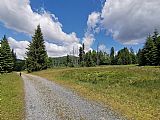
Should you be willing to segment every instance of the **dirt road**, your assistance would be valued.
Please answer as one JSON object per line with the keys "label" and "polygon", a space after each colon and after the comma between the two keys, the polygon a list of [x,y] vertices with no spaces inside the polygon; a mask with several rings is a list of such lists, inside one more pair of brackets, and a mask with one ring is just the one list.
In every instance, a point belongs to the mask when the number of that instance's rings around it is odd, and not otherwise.
{"label": "dirt road", "polygon": [[76,93],[69,89],[63,87],[53,82],[49,81],[48,80],[37,76],[25,74],[23,74],[22,77],[24,81],[25,92],[26,112],[26,120],[119,120],[123,119],[119,117],[113,112],[107,108],[103,107],[102,105],[95,102],[89,101],[77,95]]}

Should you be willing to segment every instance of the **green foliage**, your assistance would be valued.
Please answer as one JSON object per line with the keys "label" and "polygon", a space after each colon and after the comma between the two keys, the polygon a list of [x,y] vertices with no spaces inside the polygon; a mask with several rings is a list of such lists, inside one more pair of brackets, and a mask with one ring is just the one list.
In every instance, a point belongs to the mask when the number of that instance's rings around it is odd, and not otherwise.
{"label": "green foliage", "polygon": [[155,65],[153,66],[158,65],[160,65],[160,38],[159,34],[157,30],[155,30],[153,36],[149,35],[147,38],[146,42],[143,48],[139,53],[139,65]]}
{"label": "green foliage", "polygon": [[83,42],[82,47],[79,48],[79,65],[83,67],[84,65],[84,64],[85,60],[84,62],[85,56],[85,50],[84,52],[85,46]]}
{"label": "green foliage", "polygon": [[157,52],[156,54],[157,50],[155,44],[152,39],[150,35],[147,39],[146,43],[144,47],[144,55],[146,62],[145,64],[148,65],[156,65],[156,61],[157,57],[156,59],[157,55]]}
{"label": "green foliage", "polygon": [[0,53],[0,73],[5,73],[12,72],[14,64],[13,61],[12,53],[7,39],[6,36],[4,36],[1,42]]}
{"label": "green foliage", "polygon": [[90,51],[86,53],[85,56],[85,63],[86,67],[90,67],[95,66],[94,62],[92,58],[92,52]]}
{"label": "green foliage", "polygon": [[0,43],[0,73],[4,72],[3,64],[4,58],[2,51],[1,42]]}
{"label": "green foliage", "polygon": [[114,47],[112,47],[111,50],[110,55],[111,65],[114,65],[115,64],[115,60],[114,56],[115,52],[114,51]]}
{"label": "green foliage", "polygon": [[35,33],[33,37],[32,36],[32,41],[27,49],[28,50],[26,54],[27,55],[26,62],[26,67],[28,72],[30,72],[42,70],[47,69],[48,59],[47,53],[45,49],[44,41],[40,26],[41,25],[38,25],[36,31],[35,29]]}
{"label": "green foliage", "polygon": [[14,67],[15,71],[20,71],[25,70],[25,60],[23,60],[17,59],[15,65],[15,69]]}
{"label": "green foliage", "polygon": [[71,56],[67,55],[66,60],[66,66],[70,66],[72,62],[70,57]]}
{"label": "green foliage", "polygon": [[131,58],[129,50],[125,47],[125,48],[120,50],[119,52],[118,50],[118,53],[115,58],[116,59],[116,63],[119,65],[126,65],[131,64]]}
{"label": "green foliage", "polygon": [[131,47],[130,49],[130,54],[131,60],[131,64],[137,64],[137,58],[136,54],[135,54],[133,49]]}
{"label": "green foliage", "polygon": [[156,43],[157,43],[156,45],[157,47],[157,52],[158,50],[157,54],[158,53],[157,63],[160,67],[160,36],[159,36]]}
{"label": "green foliage", "polygon": [[79,52],[79,65],[81,66],[92,67],[98,64],[97,63],[99,64],[97,65],[109,65],[110,63],[110,59],[109,55],[105,52],[100,51],[98,52],[94,51],[96,50],[86,52],[85,54],[84,50],[84,46],[85,48],[84,43],[82,47],[80,47]]}
{"label": "green foliage", "polygon": [[99,53],[98,51],[98,57],[99,55],[98,59],[99,57],[99,65],[110,65],[111,64],[109,55],[105,52],[100,51]]}
{"label": "green foliage", "polygon": [[79,62],[80,64],[83,60],[83,48],[81,46],[79,49]]}
{"label": "green foliage", "polygon": [[97,63],[97,53],[94,49],[91,54],[92,58],[93,61],[96,66]]}
{"label": "green foliage", "polygon": [[50,56],[48,59],[47,66],[48,68],[52,68],[53,66],[53,60]]}
{"label": "green foliage", "polygon": [[145,64],[144,51],[143,49],[141,50],[140,48],[137,54],[138,62],[140,66],[146,65]]}

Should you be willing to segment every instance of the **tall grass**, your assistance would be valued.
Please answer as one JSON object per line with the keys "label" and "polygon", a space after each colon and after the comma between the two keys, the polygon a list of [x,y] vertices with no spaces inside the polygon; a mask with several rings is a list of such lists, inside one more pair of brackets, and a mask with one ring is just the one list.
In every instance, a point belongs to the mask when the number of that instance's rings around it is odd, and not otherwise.
{"label": "tall grass", "polygon": [[11,74],[6,74],[0,75],[0,87],[1,91],[0,100],[0,119],[3,120],[22,120],[24,117],[24,99],[23,84],[21,78],[15,73],[9,73]]}
{"label": "tall grass", "polygon": [[105,104],[110,106],[116,111],[117,111],[123,115],[130,119],[147,120],[159,120],[160,118],[160,68],[158,67],[148,67],[126,66],[110,66],[106,67],[102,66],[104,67],[82,68],[74,68],[68,69],[70,68],[62,69],[52,69],[40,72],[34,73],[35,74],[48,78],[48,79],[56,81],[56,82],[75,90],[81,95],[86,97],[89,99],[104,103]]}

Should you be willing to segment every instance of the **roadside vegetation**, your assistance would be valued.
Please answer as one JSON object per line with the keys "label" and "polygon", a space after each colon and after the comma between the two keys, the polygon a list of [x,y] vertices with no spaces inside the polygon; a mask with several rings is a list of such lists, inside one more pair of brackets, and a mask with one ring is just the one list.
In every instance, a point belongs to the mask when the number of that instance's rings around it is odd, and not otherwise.
{"label": "roadside vegetation", "polygon": [[0,75],[0,86],[1,90],[0,105],[0,119],[3,120],[22,120],[24,117],[24,95],[23,86],[23,82],[19,76],[15,73],[11,73],[9,74],[4,74]]}
{"label": "roadside vegetation", "polygon": [[76,91],[82,96],[92,100],[98,101],[110,106],[116,111],[130,119],[147,120],[156,120],[160,119],[160,113],[159,115],[160,107],[160,67],[149,67],[127,66],[103,66],[101,67],[94,67],[86,68],[88,67],[80,68],[67,68],[51,69],[38,72],[34,72],[33,74],[47,78],[72,89]]}

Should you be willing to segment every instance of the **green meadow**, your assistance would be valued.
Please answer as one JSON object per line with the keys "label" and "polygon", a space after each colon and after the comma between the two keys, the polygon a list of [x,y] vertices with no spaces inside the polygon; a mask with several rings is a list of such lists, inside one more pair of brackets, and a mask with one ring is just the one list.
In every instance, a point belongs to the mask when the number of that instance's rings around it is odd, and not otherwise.
{"label": "green meadow", "polygon": [[128,66],[100,66],[102,67],[78,68],[59,68],[46,70],[38,72],[34,72],[33,74],[41,76],[54,81],[57,83],[74,90],[80,95],[87,98],[104,104],[107,106],[109,105],[111,108],[129,119],[144,120],[156,120],[160,119],[160,67],[148,67]]}
{"label": "green meadow", "polygon": [[0,75],[0,86],[1,90],[0,101],[0,107],[1,105],[0,112],[0,119],[3,120],[22,120],[24,117],[24,98],[23,83],[22,79],[15,73],[11,73],[9,74],[4,74]]}

